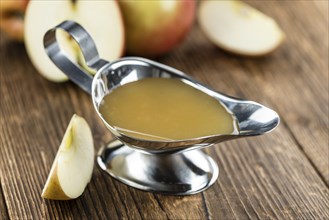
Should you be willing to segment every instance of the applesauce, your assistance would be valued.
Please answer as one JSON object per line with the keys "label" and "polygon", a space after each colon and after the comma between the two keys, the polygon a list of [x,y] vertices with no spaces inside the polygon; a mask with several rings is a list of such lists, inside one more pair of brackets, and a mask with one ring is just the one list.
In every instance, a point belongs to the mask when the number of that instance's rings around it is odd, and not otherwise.
{"label": "applesauce", "polygon": [[164,141],[189,139],[220,134],[232,134],[237,128],[233,115],[216,99],[208,95],[177,79],[169,78],[146,78],[117,87],[104,97],[100,105],[99,110],[103,118],[113,127],[122,133],[135,138],[150,140],[166,140]]}

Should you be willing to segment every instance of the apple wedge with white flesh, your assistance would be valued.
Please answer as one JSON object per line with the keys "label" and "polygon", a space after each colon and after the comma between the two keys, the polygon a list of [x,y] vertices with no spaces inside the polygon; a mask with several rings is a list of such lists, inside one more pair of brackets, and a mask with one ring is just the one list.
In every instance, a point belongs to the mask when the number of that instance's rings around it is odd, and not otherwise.
{"label": "apple wedge with white flesh", "polygon": [[92,134],[88,124],[83,118],[74,114],[64,135],[63,139],[53,163],[47,180],[42,193],[42,198],[57,200],[65,200],[74,199],[80,196],[91,179],[94,163],[94,147]]}
{"label": "apple wedge with white flesh", "polygon": [[258,56],[265,55],[273,51],[283,42],[285,35],[276,22],[271,18],[261,12],[242,2],[230,0],[224,1],[217,1],[205,0],[200,3],[198,14],[198,21],[201,28],[210,40],[219,47],[229,52],[246,56]]}
{"label": "apple wedge with white flesh", "polygon": [[[27,52],[32,62],[41,75],[52,81],[59,82],[68,80],[65,74],[60,71],[53,63],[45,53],[43,45],[43,38],[46,31],[52,28],[65,20],[73,20],[80,24],[90,33],[98,47],[98,52],[103,59],[111,61],[121,57],[124,51],[124,28],[121,14],[117,1],[112,1],[96,0],[92,1],[76,0],[48,0],[44,1],[36,0],[31,0],[27,8],[25,16],[25,28],[24,39]],[[81,61],[80,51],[76,45],[75,41],[63,32],[57,32],[60,45],[65,51],[73,62]]]}

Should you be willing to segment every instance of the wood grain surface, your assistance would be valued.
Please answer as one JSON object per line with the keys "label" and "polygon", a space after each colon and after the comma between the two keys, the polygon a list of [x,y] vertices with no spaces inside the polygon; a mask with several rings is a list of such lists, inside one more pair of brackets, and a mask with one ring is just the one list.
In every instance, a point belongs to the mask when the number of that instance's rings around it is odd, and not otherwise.
{"label": "wood grain surface", "polygon": [[8,210],[7,210],[5,198],[3,197],[3,193],[1,189],[0,194],[0,212],[1,210],[0,215],[0,219],[9,219]]}
{"label": "wood grain surface", "polygon": [[111,178],[95,166],[92,180],[81,197],[71,201],[51,201],[42,199],[40,195],[64,132],[72,114],[76,113],[86,118],[94,134],[95,150],[112,138],[94,112],[90,97],[70,82],[58,84],[47,81],[39,75],[28,59],[24,45],[12,42],[0,34],[0,195],[0,219],[7,219],[259,219],[329,219],[329,124],[328,23],[328,0],[319,1],[247,1],[252,5],[276,19],[286,34],[286,42],[277,51],[269,56],[255,59],[238,57],[224,52],[217,48],[207,40],[196,24],[182,45],[157,61],[170,65],[187,73],[202,82],[226,94],[257,101],[276,110],[281,117],[281,124],[274,132],[261,136],[237,140],[218,144],[205,150],[219,164],[219,178],[212,187],[201,193],[191,196],[169,196],[144,192],[127,186]]}

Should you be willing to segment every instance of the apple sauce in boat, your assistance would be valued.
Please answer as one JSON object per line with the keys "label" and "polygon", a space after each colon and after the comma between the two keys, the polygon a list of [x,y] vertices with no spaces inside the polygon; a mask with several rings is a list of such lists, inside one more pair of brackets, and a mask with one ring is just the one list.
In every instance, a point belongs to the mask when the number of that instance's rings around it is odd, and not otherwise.
{"label": "apple sauce in boat", "polygon": [[168,78],[146,78],[117,87],[104,97],[100,106],[99,110],[105,120],[118,131],[128,136],[146,140],[171,141],[191,139],[221,134],[229,134],[236,133],[238,129],[234,115],[222,104],[216,99],[189,85],[178,79]]}

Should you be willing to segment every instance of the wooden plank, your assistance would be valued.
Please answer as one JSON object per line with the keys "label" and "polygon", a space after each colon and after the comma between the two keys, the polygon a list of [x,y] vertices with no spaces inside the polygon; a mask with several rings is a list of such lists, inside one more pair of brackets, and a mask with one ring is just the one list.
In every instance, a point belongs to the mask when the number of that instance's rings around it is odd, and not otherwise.
{"label": "wooden plank", "polygon": [[[298,3],[289,1],[280,3],[282,7],[274,7],[278,4],[271,2],[265,4],[255,1],[257,7],[270,14],[279,22],[287,34],[286,42],[282,50],[273,57],[270,62],[257,63],[249,62],[245,63],[245,68],[249,71],[254,73],[255,78],[262,89],[271,99],[287,124],[288,129],[292,134],[300,147],[306,154],[326,182],[329,187],[329,117],[329,78],[328,69],[329,63],[328,48],[328,15],[329,1],[299,1]],[[286,8],[283,14],[282,8]],[[280,67],[276,68],[277,63]],[[294,96],[289,97],[290,93]]]}
{"label": "wooden plank", "polygon": [[[304,138],[296,135],[300,124],[286,115],[290,109],[288,104],[306,104],[307,109],[301,111],[294,105],[293,109],[298,117],[304,116],[303,111],[309,112],[311,119],[324,115],[325,94],[320,94],[314,102],[324,106],[324,110],[314,109],[309,107],[317,93],[325,90],[325,72],[324,61],[319,61],[320,66],[316,66],[316,58],[308,57],[317,53],[326,56],[320,46],[303,48],[298,46],[313,38],[318,40],[323,38],[303,33],[301,26],[293,27],[297,20],[312,17],[321,24],[322,13],[317,14],[312,2],[304,2],[301,7],[291,3],[278,4],[267,1],[265,5],[254,1],[255,6],[260,7],[277,19],[284,19],[284,30],[297,31],[284,47],[271,56],[263,59],[244,59],[223,53],[207,41],[197,27],[193,31],[185,43],[174,52],[160,60],[186,72],[217,89],[229,94],[253,99],[273,107],[280,112],[283,122],[275,132],[264,136],[238,140],[217,145],[207,150],[219,164],[220,169],[219,178],[213,187],[203,193],[185,197],[166,196],[139,191],[126,186],[110,178],[95,167],[92,180],[83,196],[73,201],[48,201],[41,199],[40,194],[64,131],[71,116],[75,112],[85,117],[91,126],[95,137],[96,149],[111,138],[95,115],[89,97],[70,83],[58,84],[48,82],[38,75],[26,56],[23,46],[7,42],[0,47],[0,90],[1,102],[0,139],[1,145],[0,150],[1,184],[6,200],[9,217],[16,219],[153,219],[231,219],[235,218],[310,219],[329,219],[329,195],[328,188],[317,173],[324,175],[316,159],[321,149],[317,149],[315,155],[308,153],[315,145],[323,143],[326,135],[320,132],[314,146],[304,140],[311,140],[313,134],[306,133]],[[299,59],[321,72],[308,78],[307,69],[295,67]],[[307,89],[306,96],[298,93],[303,86]],[[302,69],[300,79],[293,80],[298,72]],[[287,88],[292,83],[295,88]],[[319,126],[318,119],[314,126]],[[322,32],[313,26],[315,31]],[[289,62],[295,64],[291,68]],[[290,80],[290,83],[281,81]]]}
{"label": "wooden plank", "polygon": [[[9,219],[8,211],[6,205],[6,201],[3,194],[2,188],[0,187],[0,219]],[[1,169],[0,171],[1,173]],[[1,180],[0,182],[1,183]],[[0,185],[1,186],[1,184]]]}

